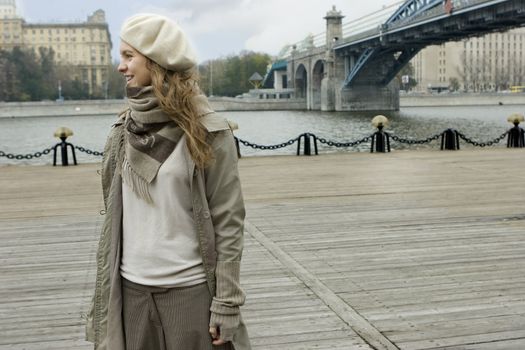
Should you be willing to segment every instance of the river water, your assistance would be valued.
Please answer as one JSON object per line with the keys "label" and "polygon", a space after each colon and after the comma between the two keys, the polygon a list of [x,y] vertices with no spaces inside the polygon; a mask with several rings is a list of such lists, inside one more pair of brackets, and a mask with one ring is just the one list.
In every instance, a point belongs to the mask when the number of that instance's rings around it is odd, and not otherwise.
{"label": "river water", "polygon": [[[220,114],[238,123],[239,129],[235,131],[235,136],[252,143],[265,145],[278,144],[295,138],[306,131],[326,139],[337,142],[348,142],[357,140],[370,135],[375,131],[370,122],[375,113],[371,112],[330,112],[308,111],[255,111],[251,112],[221,112]],[[495,139],[512,126],[506,120],[511,113],[523,113],[525,109],[525,105],[430,107],[418,107],[404,108],[399,112],[384,112],[390,121],[386,131],[401,138],[412,139],[424,139],[450,128],[458,130],[473,140],[484,142]],[[17,154],[34,153],[54,145],[59,141],[53,138],[54,131],[61,126],[67,126],[75,132],[68,142],[97,151],[102,151],[106,135],[116,116],[76,116],[69,117],[0,118],[0,151]],[[277,150],[257,150],[241,145],[242,156],[285,155],[295,155],[297,145],[296,144]],[[336,148],[322,144],[318,144],[320,154],[331,152],[358,152],[369,151],[371,143],[367,142],[350,148]],[[0,165],[11,164],[50,164],[52,160],[52,153],[37,159],[25,160],[12,160],[0,156]],[[391,141],[392,150],[417,149],[439,149],[440,141],[436,140],[428,144],[420,145],[409,145]],[[78,162],[100,162],[100,157],[85,154],[76,150]],[[504,147],[506,140],[502,140],[498,145],[491,147]],[[473,147],[460,140],[461,147]]]}

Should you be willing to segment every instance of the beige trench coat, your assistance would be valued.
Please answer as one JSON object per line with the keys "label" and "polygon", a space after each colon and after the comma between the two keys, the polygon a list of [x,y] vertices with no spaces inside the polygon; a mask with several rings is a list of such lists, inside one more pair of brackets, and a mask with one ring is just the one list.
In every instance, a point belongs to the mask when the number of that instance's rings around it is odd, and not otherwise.
{"label": "beige trench coat", "polygon": [[[239,274],[243,243],[243,225],[245,213],[237,167],[237,156],[232,133],[226,120],[213,113],[202,117],[202,123],[210,133],[215,160],[210,166],[203,170],[197,169],[186,148],[185,156],[187,161],[193,205],[194,219],[198,234],[199,244],[210,292],[213,297],[212,308],[226,320],[233,320],[233,344],[236,350],[251,350],[247,330],[240,316],[239,306],[244,303],[244,296],[239,284]],[[94,343],[95,350],[126,350],[122,324],[122,303],[120,271],[122,216],[122,179],[116,170],[116,160],[121,148],[121,138],[123,126],[122,117],[112,129],[105,147],[102,165],[102,186],[106,212],[97,254],[97,271],[95,291],[92,304],[87,316],[86,339]]]}

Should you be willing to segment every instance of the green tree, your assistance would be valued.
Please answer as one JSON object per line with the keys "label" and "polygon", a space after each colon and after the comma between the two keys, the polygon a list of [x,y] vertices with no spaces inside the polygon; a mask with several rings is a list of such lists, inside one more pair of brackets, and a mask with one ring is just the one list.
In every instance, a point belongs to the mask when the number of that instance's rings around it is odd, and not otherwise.
{"label": "green tree", "polygon": [[0,101],[14,101],[19,94],[20,87],[20,83],[17,76],[15,66],[11,58],[11,51],[0,50]]}
{"label": "green tree", "polygon": [[452,91],[458,91],[460,88],[460,84],[459,79],[455,77],[451,77],[449,80],[449,90]]}
{"label": "green tree", "polygon": [[201,76],[200,84],[201,88],[207,95],[228,96],[235,96],[246,92],[252,88],[248,80],[253,73],[257,72],[262,75],[265,73],[268,65],[271,61],[271,57],[267,54],[248,51],[243,51],[238,55],[234,55],[219,59],[212,60],[204,63],[198,68]]}
{"label": "green tree", "polygon": [[17,81],[19,82],[19,91],[18,96],[12,96],[17,100],[22,101],[39,100],[41,96],[41,92],[42,72],[34,51],[23,50],[19,47],[14,47],[11,53],[11,59],[14,65],[14,70],[17,77]]}
{"label": "green tree", "polygon": [[40,47],[37,52],[16,47],[10,51],[0,50],[0,101],[24,101],[48,99],[53,100],[59,97],[58,92],[59,81],[62,89],[62,96],[66,99],[74,99],[105,98],[107,93],[107,98],[123,98],[125,81],[117,69],[117,62],[107,67],[106,79],[107,89],[105,85],[97,90],[90,97],[88,85],[81,78],[78,67],[67,64],[60,64],[55,61],[55,52],[50,48]]}
{"label": "green tree", "polygon": [[38,85],[38,95],[34,96],[36,100],[37,99],[54,99],[58,98],[58,91],[57,87],[58,81],[57,81],[55,72],[56,64],[54,58],[55,54],[53,48],[47,48],[41,47],[38,49],[39,53],[38,57],[40,74],[41,79]]}
{"label": "green tree", "polygon": [[122,74],[118,70],[118,62],[114,61],[112,65],[108,66],[108,98],[115,99],[119,99],[125,97],[125,86],[126,84],[125,79]]}
{"label": "green tree", "polygon": [[15,47],[12,51],[0,51],[0,66],[1,70],[0,89],[0,99],[6,101],[24,101],[48,99],[54,99],[57,95],[55,84],[55,70],[54,53],[52,49],[40,48],[37,55],[34,51],[21,49],[20,47]]}

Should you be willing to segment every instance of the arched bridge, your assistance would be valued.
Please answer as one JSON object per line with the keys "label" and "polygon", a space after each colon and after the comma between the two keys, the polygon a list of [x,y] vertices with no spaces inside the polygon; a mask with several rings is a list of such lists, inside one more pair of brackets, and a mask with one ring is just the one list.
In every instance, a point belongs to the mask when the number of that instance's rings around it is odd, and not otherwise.
{"label": "arched bridge", "polygon": [[334,8],[326,14],[327,27],[326,32],[317,37],[312,37],[291,47],[286,58],[287,86],[295,88],[296,97],[305,98],[307,109],[336,110],[399,110],[399,87],[394,77],[423,47],[497,31],[501,31],[525,25],[525,0],[408,0],[384,17],[384,11],[379,11],[372,16],[380,21],[370,27],[370,23],[342,24],[343,15]]}

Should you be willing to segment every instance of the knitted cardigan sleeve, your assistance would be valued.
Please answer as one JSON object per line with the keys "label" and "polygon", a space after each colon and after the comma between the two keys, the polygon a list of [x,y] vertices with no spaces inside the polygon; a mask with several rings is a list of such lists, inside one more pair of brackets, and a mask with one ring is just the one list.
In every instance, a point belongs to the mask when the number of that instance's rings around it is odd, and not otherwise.
{"label": "knitted cardigan sleeve", "polygon": [[237,154],[232,132],[228,130],[216,133],[213,144],[215,158],[213,163],[206,171],[206,189],[209,207],[215,232],[215,243],[217,255],[216,278],[216,292],[213,298],[210,310],[211,311],[210,326],[218,326],[220,330],[220,338],[226,341],[231,341],[235,331],[238,327],[240,322],[240,313],[239,306],[244,304],[245,296],[239,284],[240,267],[243,245],[243,226],[245,215],[245,211],[237,165]]}

